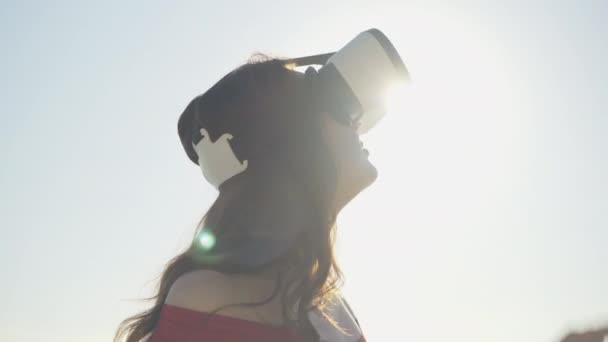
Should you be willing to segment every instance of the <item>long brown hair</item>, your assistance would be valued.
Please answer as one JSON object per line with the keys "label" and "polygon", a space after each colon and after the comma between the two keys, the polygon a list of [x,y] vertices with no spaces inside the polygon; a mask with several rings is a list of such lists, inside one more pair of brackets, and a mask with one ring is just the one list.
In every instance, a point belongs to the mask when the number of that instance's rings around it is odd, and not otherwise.
{"label": "long brown hair", "polygon": [[[169,261],[161,276],[157,295],[143,300],[154,300],[153,307],[121,322],[114,338],[115,342],[125,335],[127,342],[143,341],[153,331],[159,319],[162,306],[172,285],[178,277],[193,270],[210,269],[226,273],[257,273],[275,267],[279,270],[276,286],[270,298],[257,303],[240,303],[244,305],[262,305],[280,294],[283,320],[289,328],[309,341],[318,341],[318,336],[308,318],[308,312],[315,308],[332,321],[323,310],[343,284],[342,275],[335,259],[333,250],[337,211],[334,201],[337,173],[333,158],[322,139],[319,115],[310,96],[310,87],[303,75],[285,66],[283,60],[256,54],[250,61],[225,76],[206,92],[192,100],[179,118],[178,130],[184,149],[191,160],[197,164],[198,157],[192,147],[192,133],[205,126],[213,142],[226,131],[232,134],[231,146],[239,159],[248,161],[248,169],[220,185],[218,196],[199,223],[192,244],[183,252]],[[208,259],[195,240],[203,229],[213,234],[217,241],[229,239],[279,235],[288,237],[281,253],[260,265],[244,267],[235,263]]]}

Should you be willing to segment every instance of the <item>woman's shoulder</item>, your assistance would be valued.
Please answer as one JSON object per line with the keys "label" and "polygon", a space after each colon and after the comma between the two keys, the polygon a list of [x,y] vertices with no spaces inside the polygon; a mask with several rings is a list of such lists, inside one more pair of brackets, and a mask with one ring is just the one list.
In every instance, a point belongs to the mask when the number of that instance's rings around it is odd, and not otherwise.
{"label": "woman's shoulder", "polygon": [[257,302],[266,299],[272,292],[272,282],[264,279],[258,279],[236,275],[227,274],[212,270],[195,270],[182,275],[176,279],[170,288],[164,304],[200,312],[208,313],[220,308],[225,307],[219,314],[226,316],[254,321],[259,321],[275,323],[280,323],[278,315],[273,315],[269,309],[272,304],[254,309],[237,305],[229,306],[235,304]]}
{"label": "woman's shoulder", "polygon": [[219,272],[211,270],[196,270],[184,274],[180,276],[174,281],[169,290],[164,304],[166,304],[203,312],[207,312],[220,306],[231,300],[232,294],[229,285],[229,279],[223,274]]}

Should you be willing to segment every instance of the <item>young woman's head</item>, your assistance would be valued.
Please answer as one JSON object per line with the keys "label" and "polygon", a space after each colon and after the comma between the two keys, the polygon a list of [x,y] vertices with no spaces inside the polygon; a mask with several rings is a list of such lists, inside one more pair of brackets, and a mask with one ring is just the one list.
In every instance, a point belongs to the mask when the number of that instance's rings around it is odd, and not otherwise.
{"label": "young woman's head", "polygon": [[178,130],[183,147],[191,160],[198,164],[198,156],[191,145],[200,139],[200,127],[208,131],[210,141],[215,141],[223,134],[230,133],[234,138],[229,142],[237,157],[248,162],[248,169],[242,174],[225,182],[219,190],[239,189],[248,183],[263,183],[270,187],[277,183],[276,172],[290,178],[288,182],[298,184],[307,183],[307,188],[320,186],[327,192],[334,210],[340,210],[357,194],[376,179],[376,170],[363,151],[356,129],[357,122],[346,124],[334,119],[332,115],[319,109],[309,82],[304,74],[287,68],[279,58],[243,65],[227,75],[206,92],[192,100],[180,118],[178,124]]}
{"label": "young woman's head", "polygon": [[[306,316],[312,307],[321,308],[341,284],[342,276],[334,258],[333,247],[336,217],[341,209],[353,198],[377,178],[376,170],[363,151],[355,129],[357,124],[346,125],[333,119],[331,115],[318,109],[310,83],[304,74],[287,68],[281,59],[266,59],[245,64],[224,77],[205,93],[193,99],[178,120],[178,132],[187,155],[195,164],[200,159],[192,145],[200,138],[200,129],[204,127],[213,143],[225,133],[231,134],[230,146],[240,161],[247,160],[247,169],[221,184],[217,198],[201,221],[191,246],[169,263],[161,278],[158,294],[150,299],[157,299],[154,308],[124,321],[117,333],[117,339],[123,334],[128,334],[128,341],[139,341],[153,330],[170,287],[180,275],[198,269],[211,269],[227,273],[273,274],[277,279],[275,294],[280,295],[285,323],[311,340],[318,338]],[[202,232],[215,238],[215,245],[201,245],[198,240]]]}

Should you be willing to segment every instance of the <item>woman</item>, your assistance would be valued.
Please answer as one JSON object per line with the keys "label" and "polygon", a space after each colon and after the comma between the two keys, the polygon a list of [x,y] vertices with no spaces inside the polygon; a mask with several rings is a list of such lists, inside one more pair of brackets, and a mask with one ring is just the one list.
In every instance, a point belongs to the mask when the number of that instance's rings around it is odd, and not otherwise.
{"label": "woman", "polygon": [[[340,294],[342,275],[335,259],[333,247],[337,215],[352,199],[376,180],[377,170],[368,160],[357,133],[358,122],[320,109],[308,76],[289,68],[284,60],[263,58],[251,61],[228,74],[205,93],[192,100],[178,120],[178,130],[182,144],[191,161],[201,166],[206,179],[219,189],[219,195],[201,221],[191,247],[169,262],[161,278],[154,306],[149,310],[123,321],[116,334],[115,341],[126,335],[128,341],[185,341],[283,341],[339,341],[360,342],[365,340],[352,311]],[[204,151],[226,150],[229,146],[235,157],[235,175],[225,179],[218,178],[200,158]]]}

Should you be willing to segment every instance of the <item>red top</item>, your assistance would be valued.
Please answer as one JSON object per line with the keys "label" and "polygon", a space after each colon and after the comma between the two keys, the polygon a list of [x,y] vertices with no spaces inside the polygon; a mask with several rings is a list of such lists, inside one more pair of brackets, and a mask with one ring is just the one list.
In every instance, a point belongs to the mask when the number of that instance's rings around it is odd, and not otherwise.
{"label": "red top", "polygon": [[[148,342],[202,342],[206,341],[223,342],[249,342],[253,341],[274,342],[304,342],[303,338],[295,335],[285,327],[280,327],[253,321],[215,314],[211,315],[206,313],[166,304],[162,308],[159,321]],[[356,342],[366,342],[362,335]]]}

